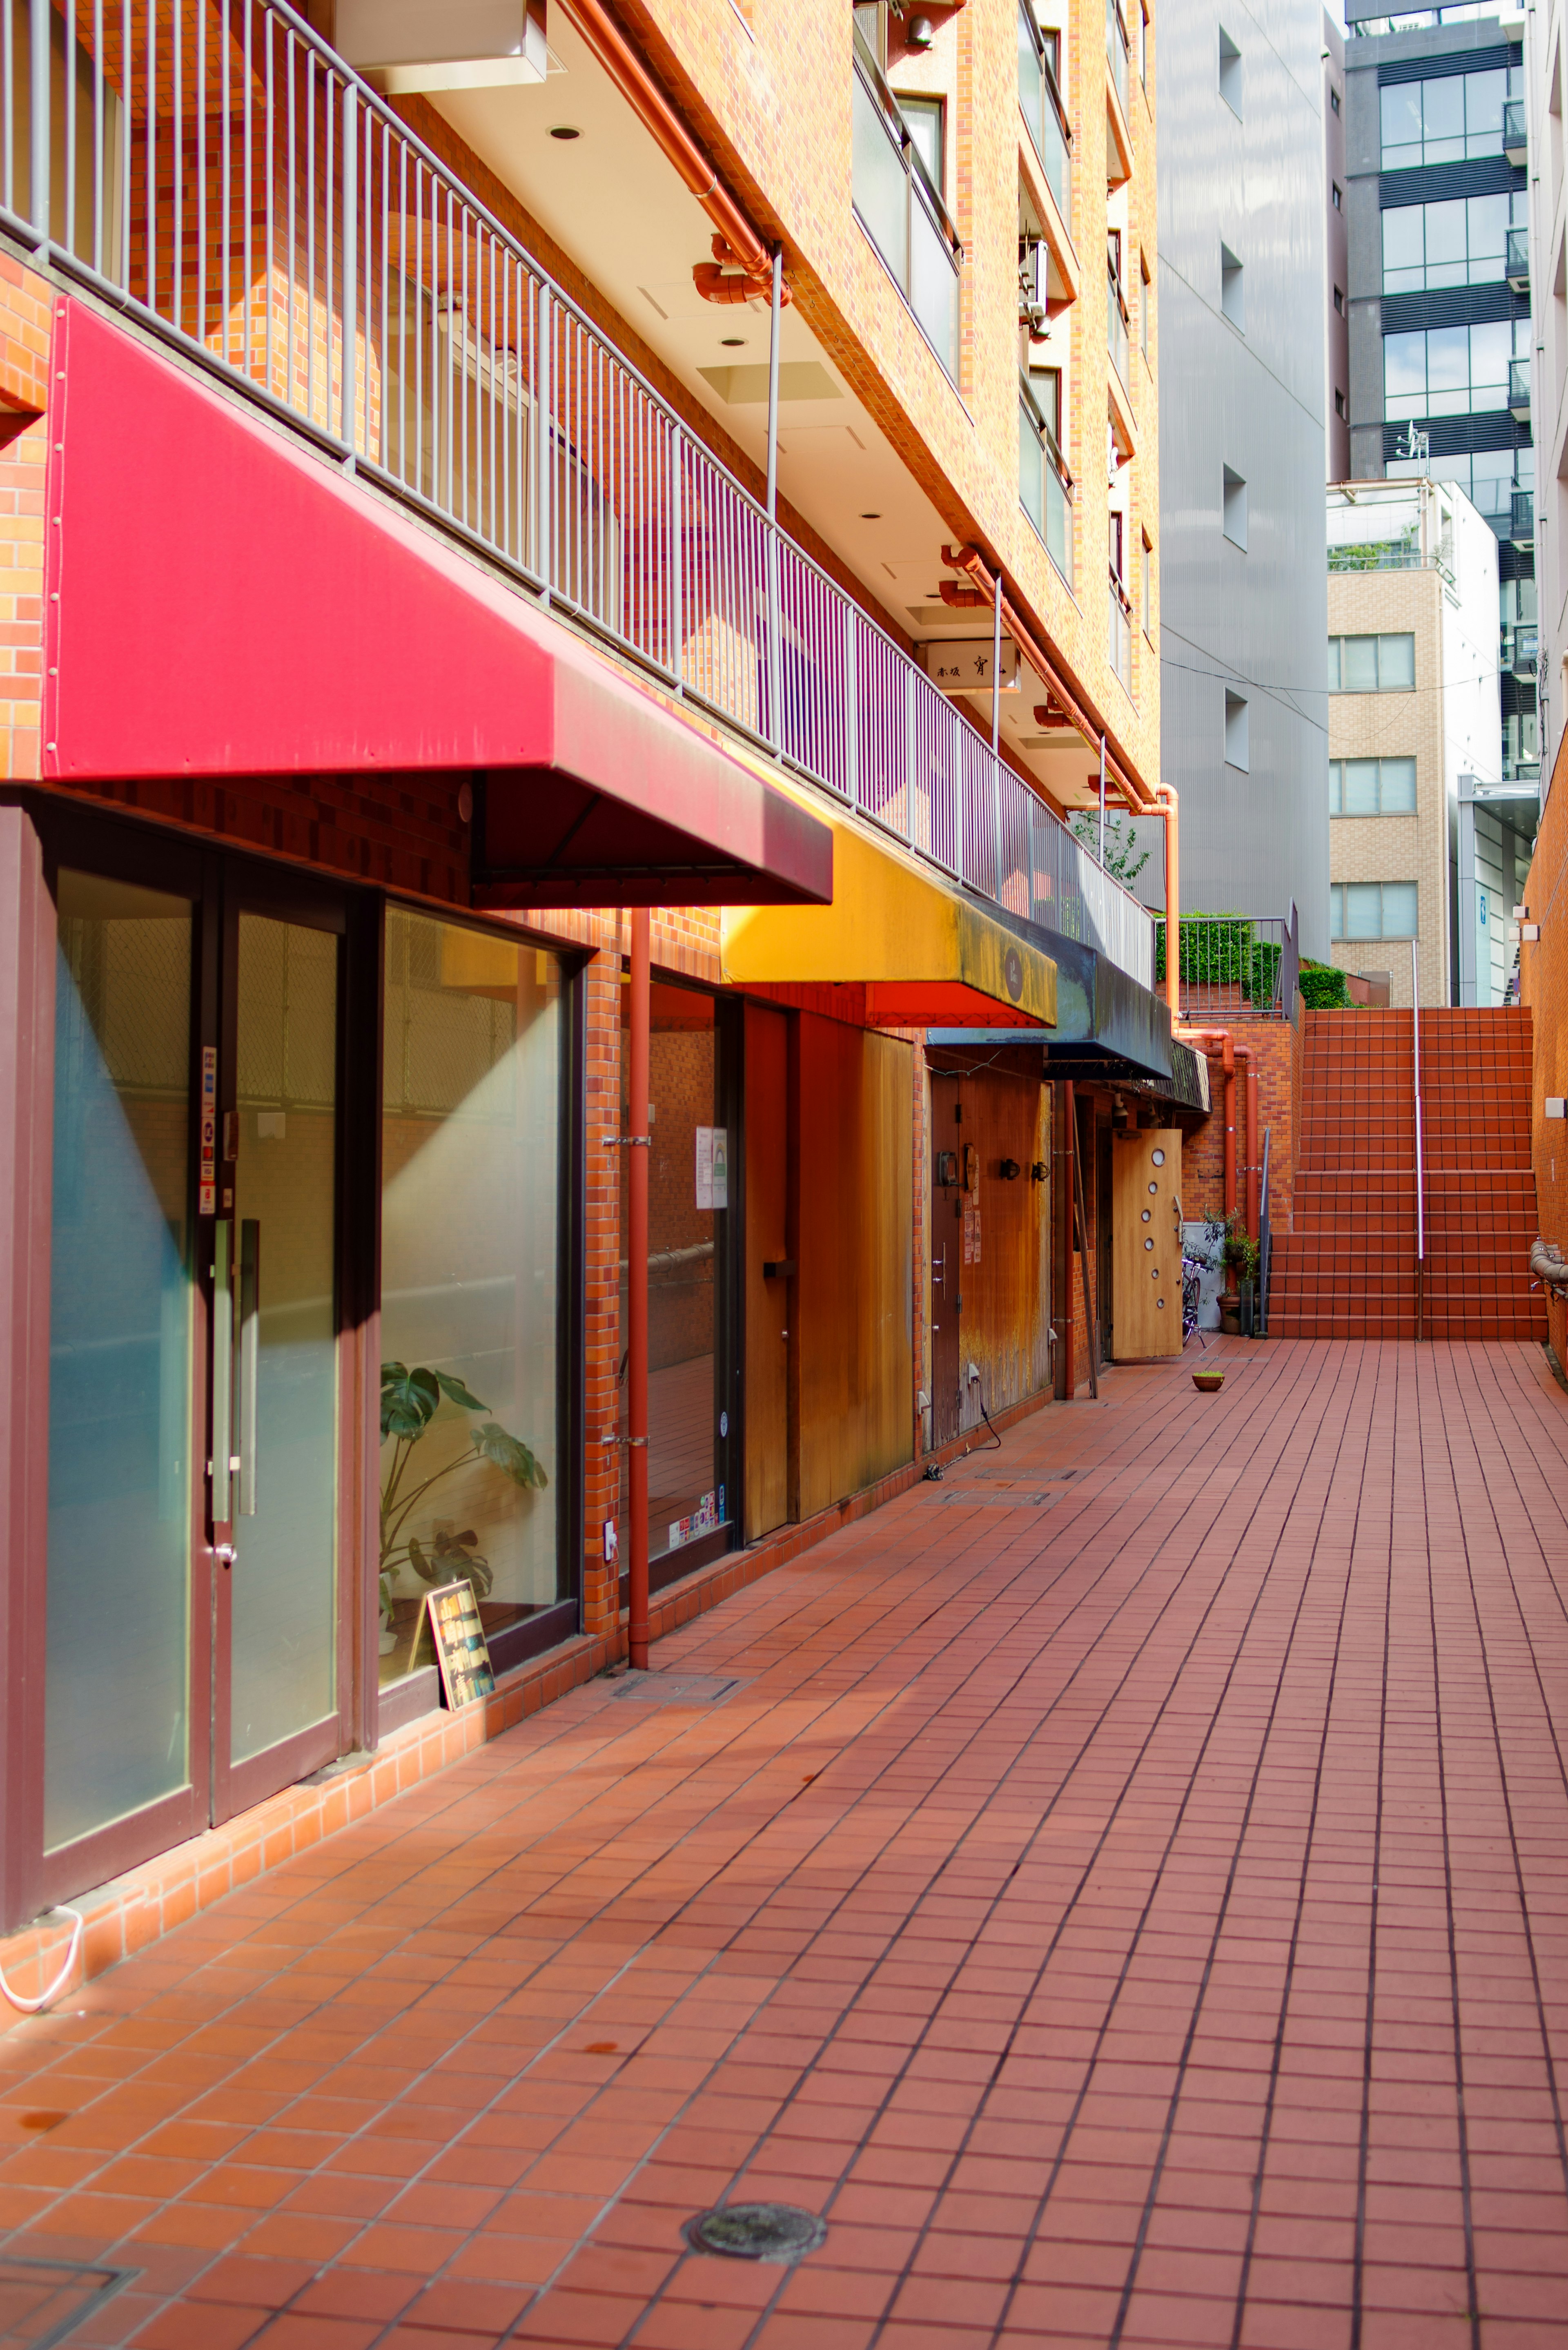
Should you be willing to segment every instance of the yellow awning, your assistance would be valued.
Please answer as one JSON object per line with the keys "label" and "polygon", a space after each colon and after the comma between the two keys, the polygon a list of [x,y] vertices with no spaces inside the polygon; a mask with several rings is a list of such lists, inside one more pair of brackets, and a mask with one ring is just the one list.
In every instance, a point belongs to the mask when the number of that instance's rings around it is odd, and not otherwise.
{"label": "yellow awning", "polygon": [[834,897],[831,905],[724,907],[721,956],[728,983],[790,1001],[829,988],[842,992],[827,1010],[873,1026],[981,1025],[1033,1028],[1056,1024],[1056,965],[932,872],[856,824],[827,815],[833,836]]}

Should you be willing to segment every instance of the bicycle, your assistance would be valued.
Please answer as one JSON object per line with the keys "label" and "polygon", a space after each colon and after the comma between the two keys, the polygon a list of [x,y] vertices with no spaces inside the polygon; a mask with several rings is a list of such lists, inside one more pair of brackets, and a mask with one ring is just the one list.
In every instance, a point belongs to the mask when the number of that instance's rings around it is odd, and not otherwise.
{"label": "bicycle", "polygon": [[1183,1275],[1183,1334],[1182,1340],[1183,1351],[1192,1334],[1197,1333],[1201,1347],[1206,1348],[1206,1340],[1199,1326],[1200,1286],[1201,1274],[1208,1269],[1203,1260],[1184,1255],[1182,1259]]}

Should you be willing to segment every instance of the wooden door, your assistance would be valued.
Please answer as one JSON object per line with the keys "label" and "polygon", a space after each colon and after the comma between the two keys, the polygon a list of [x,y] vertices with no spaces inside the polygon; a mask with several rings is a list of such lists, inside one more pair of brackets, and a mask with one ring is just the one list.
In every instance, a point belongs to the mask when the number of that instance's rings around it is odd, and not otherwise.
{"label": "wooden door", "polygon": [[745,1538],[753,1541],[784,1522],[788,1512],[788,1317],[794,1276],[786,1268],[788,1019],[783,1014],[749,1003],[745,1008],[743,1082],[744,1120],[744,1229],[743,1237],[745,1328],[744,1445]]}
{"label": "wooden door", "polygon": [[1182,1345],[1182,1283],[1180,1209],[1181,1136],[1179,1128],[1133,1131],[1114,1136],[1112,1221],[1116,1309],[1116,1358],[1127,1361],[1180,1355]]}
{"label": "wooden door", "polygon": [[930,1303],[929,1382],[932,1448],[940,1448],[960,1435],[961,1413],[961,1335],[963,1191],[961,1131],[955,1121],[959,1081],[953,1077],[931,1077],[931,1179],[929,1197]]}

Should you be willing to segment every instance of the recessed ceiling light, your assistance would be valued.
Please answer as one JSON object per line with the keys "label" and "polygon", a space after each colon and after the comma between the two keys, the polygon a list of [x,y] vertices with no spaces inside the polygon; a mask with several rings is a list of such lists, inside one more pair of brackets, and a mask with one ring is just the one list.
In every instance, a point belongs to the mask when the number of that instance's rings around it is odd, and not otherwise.
{"label": "recessed ceiling light", "polygon": [[721,348],[737,348],[745,347],[745,338],[726,338],[721,339]]}
{"label": "recessed ceiling light", "polygon": [[582,134],[578,128],[564,124],[550,127],[548,134],[554,140],[564,141],[572,141],[577,140]]}
{"label": "recessed ceiling light", "polygon": [[860,518],[869,520],[876,520],[881,518],[880,513],[863,513]]}

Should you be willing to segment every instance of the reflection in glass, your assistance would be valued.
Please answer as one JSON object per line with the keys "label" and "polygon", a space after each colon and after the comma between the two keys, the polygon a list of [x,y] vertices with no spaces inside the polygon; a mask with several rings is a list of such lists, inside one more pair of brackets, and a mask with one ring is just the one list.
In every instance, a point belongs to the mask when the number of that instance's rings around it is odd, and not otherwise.
{"label": "reflection in glass", "polygon": [[[722,1138],[721,1172],[713,1170],[718,1071],[713,1000],[695,990],[657,982],[650,988],[649,1232],[649,1492],[650,1559],[681,1549],[729,1522],[729,1496],[717,1479],[715,1251],[721,1247],[728,1198],[727,1137]],[[629,1130],[628,1056],[622,1034],[622,1130]],[[621,1232],[628,1230],[628,1169],[621,1168]],[[628,1294],[623,1266],[620,1304],[624,1372]],[[621,1520],[628,1509],[626,1451],[622,1450]],[[623,1375],[620,1423],[626,1428],[626,1392]]]}
{"label": "reflection in glass", "polygon": [[336,1708],[336,1322],[335,1288],[337,940],[327,932],[243,912],[239,918],[237,1076],[240,1137],[235,1207],[236,1254],[247,1224],[257,1227],[259,1313],[254,1492],[235,1520],[236,1561],[232,1575],[231,1759],[240,1762],[330,1716]]}
{"label": "reflection in glass", "polygon": [[70,871],[58,880],[49,1407],[45,1843],[52,1850],[182,1787],[188,1779],[191,1275],[187,1216],[189,1198],[192,909],[189,902]]}
{"label": "reflection in glass", "polygon": [[427,1589],[464,1576],[473,1585],[488,1638],[569,1596],[560,1560],[561,1459],[557,1418],[561,981],[559,960],[543,951],[393,909],[387,918],[383,1147],[381,1352],[385,1367],[434,1374],[432,1409],[394,1421],[382,1448],[383,1537],[381,1683],[431,1659],[417,1642]]}

